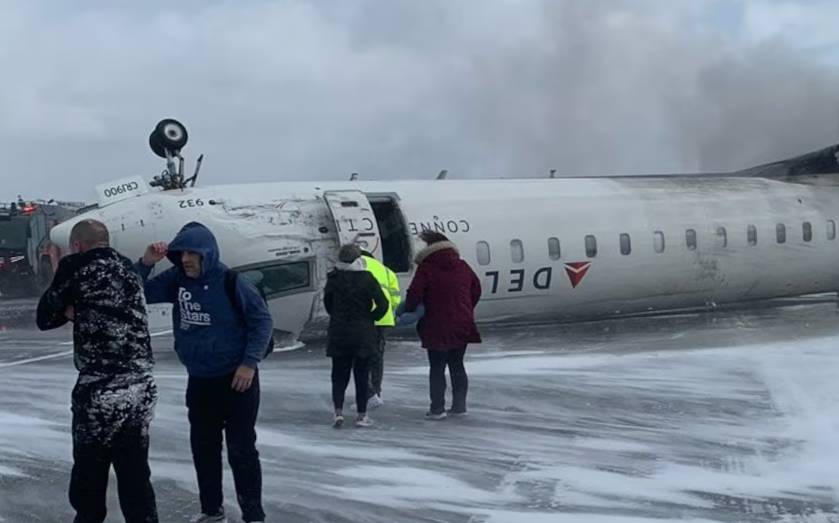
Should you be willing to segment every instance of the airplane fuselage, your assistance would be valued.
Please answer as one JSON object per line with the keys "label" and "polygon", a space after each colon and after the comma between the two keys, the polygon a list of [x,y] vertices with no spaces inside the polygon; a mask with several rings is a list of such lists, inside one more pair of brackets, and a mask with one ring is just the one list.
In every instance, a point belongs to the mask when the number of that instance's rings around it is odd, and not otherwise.
{"label": "airplane fuselage", "polygon": [[[109,227],[114,248],[136,260],[151,241],[170,241],[184,224],[199,220],[216,233],[224,264],[253,276],[267,293],[277,329],[298,335],[306,324],[325,317],[320,294],[341,242],[359,239],[398,274],[404,295],[414,272],[413,256],[423,246],[416,235],[426,228],[447,234],[482,281],[483,297],[475,312],[480,322],[522,319],[592,319],[839,290],[838,249],[835,221],[839,212],[839,189],[760,178],[699,176],[473,180],[308,182],[288,182],[223,185],[153,192],[120,200],[79,216],[101,219]],[[53,241],[64,246],[74,219],[53,230]]]}

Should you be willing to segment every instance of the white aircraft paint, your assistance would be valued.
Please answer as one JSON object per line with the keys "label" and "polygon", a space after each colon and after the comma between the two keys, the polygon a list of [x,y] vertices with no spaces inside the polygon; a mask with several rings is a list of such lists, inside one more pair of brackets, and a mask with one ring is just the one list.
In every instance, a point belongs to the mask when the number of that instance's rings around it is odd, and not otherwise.
{"label": "white aircraft paint", "polygon": [[[476,311],[479,322],[527,319],[583,320],[657,311],[670,311],[839,290],[839,246],[835,225],[839,215],[839,190],[832,177],[761,177],[771,171],[764,166],[729,175],[464,180],[249,183],[153,191],[132,186],[133,196],[101,200],[100,206],[51,230],[52,241],[66,246],[70,229],[79,218],[99,218],[110,228],[114,248],[136,260],[150,242],[171,240],[184,224],[196,220],[210,227],[218,238],[223,263],[245,272],[266,289],[276,328],[297,337],[306,325],[325,317],[320,294],[340,244],[354,238],[397,271],[404,294],[413,275],[413,256],[422,246],[416,234],[426,228],[443,232],[460,247],[461,255],[481,277],[484,295]],[[376,218],[373,207],[392,201],[391,224]],[[394,240],[403,237],[405,249],[390,248]],[[166,260],[156,270],[168,268]]]}

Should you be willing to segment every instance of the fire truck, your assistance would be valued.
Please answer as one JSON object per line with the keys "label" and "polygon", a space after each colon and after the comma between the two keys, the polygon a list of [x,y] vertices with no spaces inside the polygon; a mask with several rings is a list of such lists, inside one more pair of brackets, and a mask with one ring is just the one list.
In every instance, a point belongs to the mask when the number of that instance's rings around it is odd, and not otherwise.
{"label": "fire truck", "polygon": [[73,202],[63,202],[37,200],[25,201],[19,198],[16,202],[0,203],[0,299],[36,297],[49,285],[61,256],[60,249],[50,241],[49,234],[52,227],[74,215]]}

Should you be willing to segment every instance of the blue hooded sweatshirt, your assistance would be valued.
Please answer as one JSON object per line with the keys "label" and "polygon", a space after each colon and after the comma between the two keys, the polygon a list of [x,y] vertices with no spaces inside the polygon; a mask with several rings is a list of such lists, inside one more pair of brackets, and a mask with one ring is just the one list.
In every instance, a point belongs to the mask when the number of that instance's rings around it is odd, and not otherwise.
{"label": "blue hooded sweatshirt", "polygon": [[[174,266],[152,278],[148,279],[153,267],[144,265],[140,259],[136,265],[145,285],[147,303],[173,303],[173,328],[176,353],[191,377],[213,377],[232,373],[243,364],[255,369],[263,356],[273,331],[273,322],[267,305],[254,285],[245,276],[237,277],[237,298],[242,307],[243,323],[226,294],[224,287],[225,274],[228,268],[219,261],[219,250],[217,242],[211,231],[200,223],[192,222],[185,225],[168,246],[167,257]],[[200,276],[194,279],[187,277],[182,267],[181,256],[183,250],[198,253],[202,256]]]}

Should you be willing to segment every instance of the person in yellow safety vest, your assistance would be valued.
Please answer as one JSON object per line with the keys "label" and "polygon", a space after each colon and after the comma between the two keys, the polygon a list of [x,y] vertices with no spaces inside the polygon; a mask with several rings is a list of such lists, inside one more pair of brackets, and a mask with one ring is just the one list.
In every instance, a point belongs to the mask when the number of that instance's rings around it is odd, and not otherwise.
{"label": "person in yellow safety vest", "polygon": [[377,354],[371,357],[369,365],[368,409],[374,409],[383,403],[381,396],[383,375],[383,360],[385,348],[385,329],[395,327],[395,311],[401,301],[401,297],[398,280],[394,272],[380,262],[369,252],[362,250],[362,257],[365,262],[367,270],[376,278],[389,302],[390,306],[386,314],[375,323],[377,329],[379,345]]}

